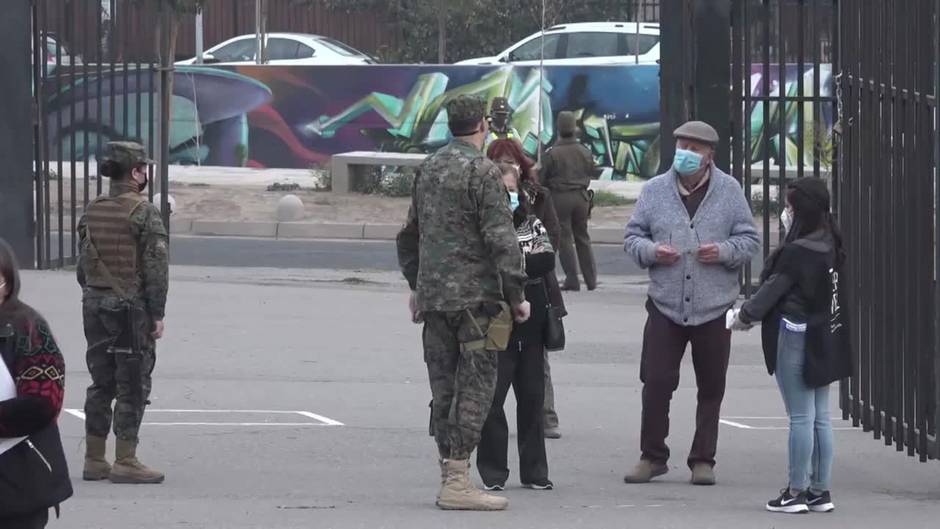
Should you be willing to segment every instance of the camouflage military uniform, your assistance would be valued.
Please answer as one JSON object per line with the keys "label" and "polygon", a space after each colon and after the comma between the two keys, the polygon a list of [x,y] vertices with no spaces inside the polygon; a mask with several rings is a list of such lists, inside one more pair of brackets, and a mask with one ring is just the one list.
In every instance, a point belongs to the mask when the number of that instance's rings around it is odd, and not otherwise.
{"label": "camouflage military uniform", "polygon": [[[459,138],[427,158],[418,171],[407,223],[398,237],[398,255],[402,270],[416,296],[417,307],[424,319],[423,345],[432,394],[431,429],[443,459],[467,460],[480,439],[480,433],[493,399],[497,375],[497,351],[487,351],[481,343],[500,300],[515,305],[524,302],[525,274],[505,190],[498,169],[474,146]],[[483,102],[464,96],[448,105],[449,120],[483,120]]]}
{"label": "camouflage military uniform", "polygon": [[[134,182],[116,180],[111,182],[109,196],[96,199],[88,207],[78,226],[81,252],[78,269],[78,279],[83,288],[83,309],[84,329],[88,345],[86,359],[92,382],[87,391],[85,410],[87,435],[106,438],[112,425],[112,402],[114,432],[118,440],[136,442],[151,386],[151,375],[155,362],[155,343],[151,334],[155,320],[163,320],[168,286],[168,237],[158,209],[144,199]],[[127,165],[148,161],[137,144],[109,143],[110,158]]]}

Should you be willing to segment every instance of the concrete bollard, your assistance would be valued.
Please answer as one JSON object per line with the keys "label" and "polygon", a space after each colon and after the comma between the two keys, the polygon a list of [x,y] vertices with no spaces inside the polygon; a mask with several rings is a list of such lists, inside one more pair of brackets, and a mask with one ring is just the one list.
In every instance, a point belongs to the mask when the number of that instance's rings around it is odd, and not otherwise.
{"label": "concrete bollard", "polygon": [[277,220],[280,222],[289,222],[302,220],[304,212],[304,205],[301,199],[294,194],[284,195],[278,202],[277,207]]}

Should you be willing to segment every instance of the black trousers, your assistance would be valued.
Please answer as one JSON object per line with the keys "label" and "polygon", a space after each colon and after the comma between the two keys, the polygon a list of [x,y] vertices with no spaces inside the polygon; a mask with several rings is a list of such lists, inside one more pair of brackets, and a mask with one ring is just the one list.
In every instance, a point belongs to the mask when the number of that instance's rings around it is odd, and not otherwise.
{"label": "black trousers", "polygon": [[520,479],[523,484],[535,482],[549,478],[544,435],[543,411],[544,399],[544,348],[540,340],[527,344],[517,340],[512,340],[508,351],[499,354],[497,387],[492,407],[484,424],[477,454],[477,467],[483,481],[488,486],[505,484],[509,475],[508,458],[509,431],[504,405],[511,385],[514,391],[517,404],[517,418],[518,446],[520,462]]}
{"label": "black trousers", "polygon": [[49,515],[48,509],[43,509],[32,514],[13,518],[0,518],[0,528],[5,529],[44,529],[48,523]]}
{"label": "black trousers", "polygon": [[679,384],[681,362],[687,345],[691,342],[691,351],[698,390],[695,434],[687,462],[690,468],[697,463],[705,463],[714,466],[718,442],[720,411],[725,391],[730,352],[731,332],[725,328],[724,316],[698,326],[688,327],[676,324],[661,313],[652,301],[647,301],[648,318],[644,332],[640,376],[643,383],[642,398],[641,451],[642,458],[655,462],[664,463],[670,458],[670,451],[666,443],[670,424],[669,420],[670,402]]}

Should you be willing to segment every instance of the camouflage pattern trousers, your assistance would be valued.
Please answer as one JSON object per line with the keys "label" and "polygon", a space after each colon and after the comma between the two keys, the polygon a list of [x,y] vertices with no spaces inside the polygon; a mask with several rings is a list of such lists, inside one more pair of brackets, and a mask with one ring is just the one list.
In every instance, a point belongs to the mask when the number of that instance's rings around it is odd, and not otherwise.
{"label": "camouflage pattern trousers", "polygon": [[[128,318],[127,304],[115,297],[86,298],[83,303],[84,330],[87,342],[86,362],[93,382],[88,388],[84,410],[87,434],[106,438],[112,425],[116,438],[136,442],[153,381],[151,377],[155,362],[155,344],[150,334],[152,326],[151,317],[140,307],[134,307],[134,317]],[[133,335],[137,344],[133,351],[116,346],[118,341],[129,335]]]}
{"label": "camouflage pattern trousers", "polygon": [[480,441],[482,428],[492,404],[497,378],[498,352],[488,351],[480,343],[489,324],[489,317],[477,310],[424,313],[423,345],[432,395],[430,432],[435,438],[441,458],[467,460]]}

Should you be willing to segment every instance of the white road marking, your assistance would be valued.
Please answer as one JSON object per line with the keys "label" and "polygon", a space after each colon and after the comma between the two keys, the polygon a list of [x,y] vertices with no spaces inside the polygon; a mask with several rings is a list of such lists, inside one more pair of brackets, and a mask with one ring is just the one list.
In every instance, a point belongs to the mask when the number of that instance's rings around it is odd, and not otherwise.
{"label": "white road marking", "polygon": [[74,409],[64,409],[63,411],[80,419],[84,421],[85,419],[85,415],[83,411],[82,410]]}
{"label": "white road marking", "polygon": [[[158,422],[144,422],[143,425],[154,426],[240,426],[247,427],[270,426],[290,426],[294,427],[305,426],[345,426],[341,422],[312,412],[300,410],[247,410],[227,409],[223,410],[215,409],[208,410],[202,409],[148,409],[146,413],[207,414],[248,414],[271,415],[299,415],[317,422],[212,422],[190,421]],[[83,421],[87,418],[83,411],[78,409],[64,409],[65,412]]]}
{"label": "white road marking", "polygon": [[747,429],[749,430],[754,428],[748,425],[728,420],[724,419],[720,419],[720,423],[742,429]]}

